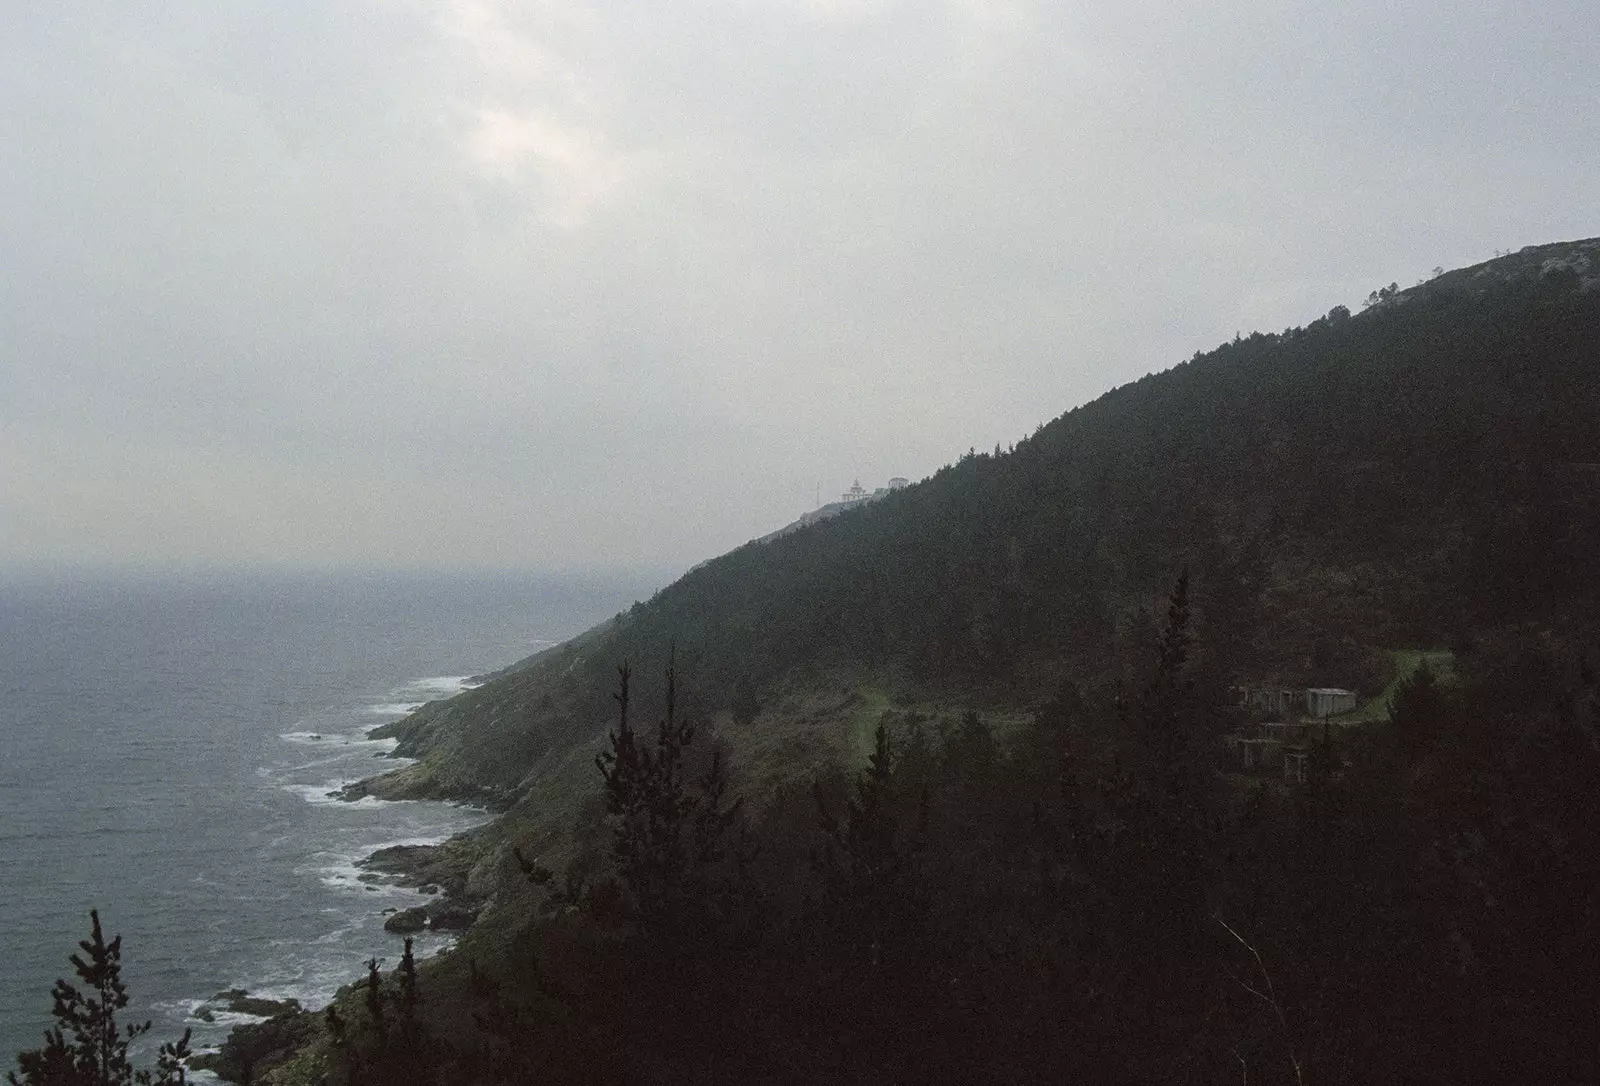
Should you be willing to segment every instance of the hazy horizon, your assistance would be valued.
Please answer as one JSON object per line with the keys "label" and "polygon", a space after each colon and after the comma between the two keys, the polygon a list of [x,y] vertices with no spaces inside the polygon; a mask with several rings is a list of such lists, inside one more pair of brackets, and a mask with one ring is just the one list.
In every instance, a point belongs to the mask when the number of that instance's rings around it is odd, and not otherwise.
{"label": "hazy horizon", "polygon": [[652,585],[650,592],[663,588],[682,576],[691,567],[648,563],[625,567],[548,567],[398,566],[343,564],[303,565],[239,562],[49,562],[0,563],[0,588],[36,585],[157,585],[165,583],[198,586],[281,580],[289,582],[348,582],[371,580],[395,582],[441,580],[475,583],[509,580],[537,581],[581,587]]}
{"label": "hazy horizon", "polygon": [[375,6],[170,4],[140,11],[91,0],[18,11],[0,43],[0,231],[0,569],[220,566],[363,569],[685,568],[773,530],[851,485],[924,478],[968,449],[1008,445],[1064,411],[1235,336],[1304,324],[1393,280],[1404,284],[1526,245],[1600,235],[1600,115],[1587,88],[1600,30],[1590,3],[1310,7],[1257,5],[830,0],[607,6],[572,0],[455,0]]}

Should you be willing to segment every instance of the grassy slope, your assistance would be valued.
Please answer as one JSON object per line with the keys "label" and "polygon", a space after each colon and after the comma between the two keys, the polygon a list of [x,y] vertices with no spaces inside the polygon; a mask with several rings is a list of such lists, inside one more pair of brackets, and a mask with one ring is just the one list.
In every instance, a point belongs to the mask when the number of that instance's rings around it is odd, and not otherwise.
{"label": "grassy slope", "polygon": [[1390,651],[1393,678],[1380,693],[1366,702],[1355,711],[1338,719],[1345,723],[1364,723],[1388,720],[1388,707],[1401,685],[1406,683],[1425,660],[1441,682],[1447,684],[1455,682],[1454,654],[1446,649],[1403,649]]}

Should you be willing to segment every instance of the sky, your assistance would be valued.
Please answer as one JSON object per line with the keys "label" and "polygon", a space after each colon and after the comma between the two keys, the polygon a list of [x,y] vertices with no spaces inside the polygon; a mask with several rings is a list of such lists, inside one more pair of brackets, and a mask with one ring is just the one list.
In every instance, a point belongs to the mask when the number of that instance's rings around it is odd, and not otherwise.
{"label": "sky", "polygon": [[590,569],[686,565],[776,528],[852,485],[926,476],[966,451],[1010,444],[1066,410],[1236,335],[1301,325],[1372,290],[1532,244],[1600,235],[1600,115],[1593,75],[1600,25],[1592,0],[1293,3],[1199,0],[883,0],[351,0],[53,2],[8,5],[0,38],[0,568],[223,565],[354,568]]}

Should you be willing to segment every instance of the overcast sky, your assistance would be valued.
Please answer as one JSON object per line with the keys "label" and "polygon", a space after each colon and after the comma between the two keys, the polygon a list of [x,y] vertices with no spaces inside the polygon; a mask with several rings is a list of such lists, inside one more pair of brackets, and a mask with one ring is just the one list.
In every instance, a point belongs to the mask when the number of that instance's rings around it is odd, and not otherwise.
{"label": "overcast sky", "polygon": [[852,484],[925,476],[967,449],[1009,444],[1070,407],[1250,329],[1282,330],[1386,285],[1531,244],[1600,234],[1600,14],[1592,0],[1288,3],[1254,0],[898,3],[869,0],[683,0],[670,4],[560,0],[121,0],[9,4],[0,20],[0,565],[191,563],[559,568],[688,564],[776,527]]}

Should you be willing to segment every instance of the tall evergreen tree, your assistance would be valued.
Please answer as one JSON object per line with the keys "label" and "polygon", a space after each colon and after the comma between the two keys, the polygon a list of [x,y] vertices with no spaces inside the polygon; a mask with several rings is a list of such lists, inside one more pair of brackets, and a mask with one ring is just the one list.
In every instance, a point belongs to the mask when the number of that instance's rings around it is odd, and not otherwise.
{"label": "tall evergreen tree", "polygon": [[[920,923],[925,904],[916,879],[915,859],[924,842],[927,825],[927,796],[905,797],[897,776],[897,764],[885,724],[880,720],[874,735],[874,750],[848,798],[842,818],[830,810],[819,789],[815,796],[826,849],[819,859],[830,902],[841,931],[870,951],[873,962],[880,960],[890,939],[912,938]],[[915,822],[907,818],[908,801],[916,802]]]}
{"label": "tall evergreen tree", "polygon": [[1439,738],[1445,725],[1449,710],[1447,697],[1425,658],[1408,679],[1399,686],[1388,704],[1389,720],[1402,745],[1412,752],[1423,750]]}
{"label": "tall evergreen tree", "polygon": [[652,744],[642,739],[630,721],[630,670],[625,663],[618,669],[618,725],[609,737],[609,747],[594,759],[603,777],[607,812],[612,822],[611,860],[629,913],[645,932],[685,934],[685,927],[700,927],[724,910],[750,846],[742,822],[742,799],[730,798],[727,767],[720,751],[714,751],[701,775],[691,778],[687,754],[697,734],[693,721],[679,715],[675,660],[666,668],[666,705]]}
{"label": "tall evergreen tree", "polygon": [[183,1061],[188,1055],[189,1031],[178,1041],[161,1046],[155,1071],[135,1071],[128,1059],[129,1043],[150,1030],[150,1023],[119,1025],[118,1015],[130,1002],[121,975],[121,935],[106,943],[97,910],[91,910],[91,936],[78,944],[82,953],[69,958],[83,989],[59,978],[54,987],[52,1016],[57,1024],[45,1033],[45,1043],[41,1048],[18,1053],[18,1073],[7,1073],[11,1086],[178,1086],[186,1081]]}
{"label": "tall evergreen tree", "polygon": [[1179,729],[1187,707],[1185,703],[1193,687],[1186,672],[1192,641],[1190,628],[1189,574],[1186,568],[1178,577],[1168,603],[1167,615],[1157,647],[1154,672],[1145,691],[1143,703],[1145,723],[1158,732],[1170,734]]}

